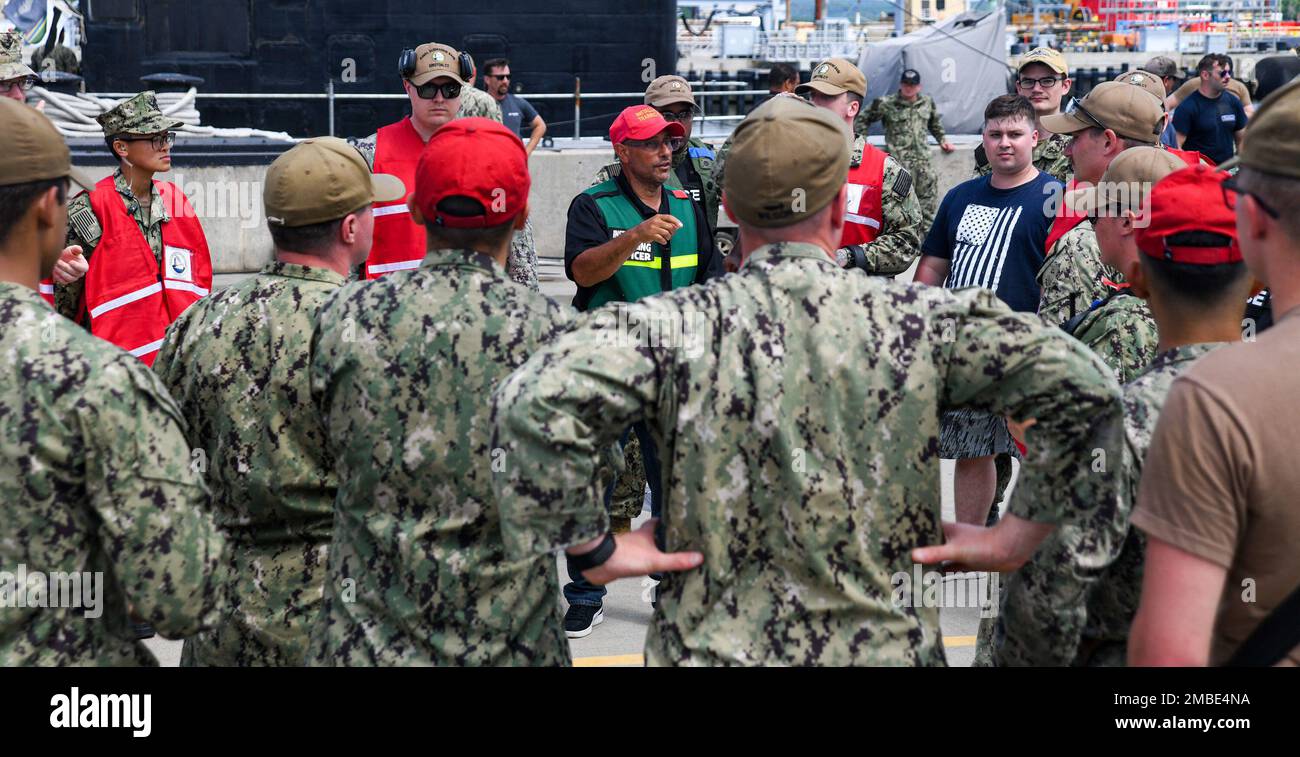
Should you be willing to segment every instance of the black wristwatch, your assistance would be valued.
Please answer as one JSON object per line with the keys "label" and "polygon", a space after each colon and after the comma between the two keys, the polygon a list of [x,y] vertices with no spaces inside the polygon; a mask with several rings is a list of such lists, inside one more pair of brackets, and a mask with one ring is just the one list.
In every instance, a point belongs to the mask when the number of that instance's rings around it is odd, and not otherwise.
{"label": "black wristwatch", "polygon": [[580,574],[604,564],[614,553],[616,546],[616,541],[612,532],[607,532],[601,543],[593,550],[580,555],[572,555],[566,553],[568,570],[570,575]]}

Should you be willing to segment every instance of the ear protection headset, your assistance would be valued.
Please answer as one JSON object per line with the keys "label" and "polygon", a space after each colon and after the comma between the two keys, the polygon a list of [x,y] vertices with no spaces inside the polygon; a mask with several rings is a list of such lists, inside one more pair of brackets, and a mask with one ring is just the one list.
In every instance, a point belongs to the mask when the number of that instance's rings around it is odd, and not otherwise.
{"label": "ear protection headset", "polygon": [[[417,55],[415,49],[407,48],[402,51],[399,60],[399,73],[402,78],[408,79],[415,74],[417,63]],[[472,84],[471,76],[474,68],[471,56],[466,52],[459,52],[458,61],[459,75],[465,81]]]}

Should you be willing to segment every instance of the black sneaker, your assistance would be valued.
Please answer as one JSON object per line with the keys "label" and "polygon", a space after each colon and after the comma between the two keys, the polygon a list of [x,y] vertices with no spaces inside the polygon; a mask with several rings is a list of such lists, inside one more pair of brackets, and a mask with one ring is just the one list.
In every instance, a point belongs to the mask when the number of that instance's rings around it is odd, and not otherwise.
{"label": "black sneaker", "polygon": [[603,611],[601,606],[583,605],[571,605],[565,614],[564,623],[567,638],[581,638],[590,634],[595,626],[603,622]]}

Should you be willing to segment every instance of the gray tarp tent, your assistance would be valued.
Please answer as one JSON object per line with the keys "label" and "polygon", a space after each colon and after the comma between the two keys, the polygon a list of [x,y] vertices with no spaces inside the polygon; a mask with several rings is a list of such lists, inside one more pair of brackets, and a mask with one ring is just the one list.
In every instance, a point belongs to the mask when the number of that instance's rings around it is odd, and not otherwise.
{"label": "gray tarp tent", "polygon": [[[1006,64],[1007,45],[1005,16],[1000,7],[990,12],[968,12],[904,36],[869,45],[861,54],[858,64],[869,80],[865,108],[874,98],[897,91],[902,70],[914,68],[921,74],[923,92],[933,97],[940,111],[944,128],[951,133],[975,134],[981,130],[984,109],[990,99],[1007,92],[1009,68]],[[878,123],[872,133],[880,133]]]}

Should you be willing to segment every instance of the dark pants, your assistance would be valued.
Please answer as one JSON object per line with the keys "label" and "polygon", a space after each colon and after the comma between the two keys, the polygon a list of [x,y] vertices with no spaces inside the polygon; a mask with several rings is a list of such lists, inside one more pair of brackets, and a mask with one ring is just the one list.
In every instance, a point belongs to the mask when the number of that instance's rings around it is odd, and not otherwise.
{"label": "dark pants", "polygon": [[[636,423],[622,435],[621,443],[626,444],[630,433],[635,432],[640,443],[647,480],[651,491],[651,509],[652,517],[658,518],[660,514],[661,502],[660,466],[653,438],[644,423]],[[606,593],[605,586],[598,586],[587,581],[581,575],[575,576],[569,575],[570,582],[563,587],[563,593],[566,600],[570,605],[585,605],[600,606]],[[604,503],[607,509],[610,507],[615,483],[613,480],[604,495]]]}

